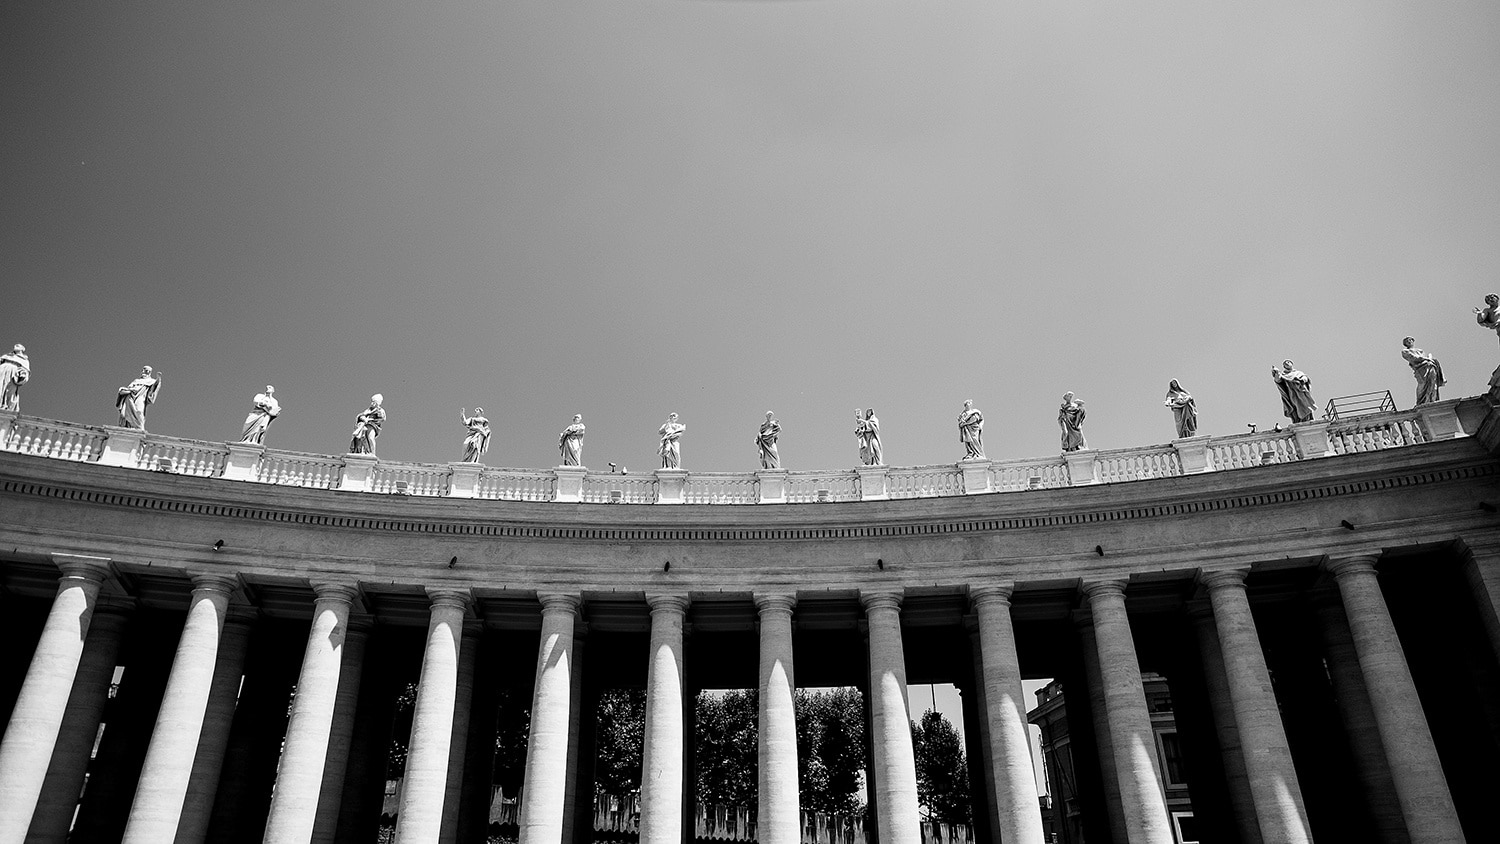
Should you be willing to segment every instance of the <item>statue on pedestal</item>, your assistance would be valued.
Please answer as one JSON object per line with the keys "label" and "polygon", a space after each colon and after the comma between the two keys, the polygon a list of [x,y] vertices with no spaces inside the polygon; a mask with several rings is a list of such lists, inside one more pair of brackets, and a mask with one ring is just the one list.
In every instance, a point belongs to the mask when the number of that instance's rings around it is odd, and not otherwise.
{"label": "statue on pedestal", "polygon": [[245,421],[240,442],[245,443],[263,444],[264,437],[270,424],[282,412],[279,403],[274,396],[274,387],[268,384],[263,392],[254,397],[252,410]]}
{"label": "statue on pedestal", "polygon": [[775,419],[772,411],[767,411],[765,415],[766,419],[760,428],[756,438],[762,469],[780,469],[780,462],[777,444],[781,427],[779,422]]}
{"label": "statue on pedestal", "polygon": [[585,426],[582,422],[582,414],[576,414],[573,418],[573,422],[559,434],[559,449],[563,466],[582,466],[581,459],[581,453],[585,431]]}
{"label": "statue on pedestal", "polygon": [[1315,412],[1315,402],[1310,391],[1310,378],[1300,371],[1293,368],[1293,360],[1284,360],[1280,370],[1273,366],[1272,371],[1273,379],[1281,396],[1284,415],[1294,423],[1308,422],[1312,420]]}
{"label": "statue on pedestal", "polygon": [[1058,417],[1058,423],[1061,429],[1061,446],[1064,453],[1088,448],[1081,428],[1086,416],[1085,406],[1083,400],[1075,400],[1073,391],[1068,391],[1063,395]]}
{"label": "statue on pedestal", "polygon": [[680,469],[680,439],[686,426],[678,422],[678,414],[674,412],[669,414],[667,420],[659,429],[660,440],[659,453],[661,460],[661,469]]}
{"label": "statue on pedestal", "polygon": [[473,416],[468,415],[466,409],[461,408],[461,420],[469,432],[463,443],[463,455],[460,462],[473,463],[480,462],[480,458],[487,452],[491,435],[491,431],[487,418],[483,416],[483,411],[482,407],[477,407]]}
{"label": "statue on pedestal", "polygon": [[11,352],[0,356],[0,411],[19,412],[19,403],[20,387],[30,379],[30,366],[29,359],[22,344],[15,344]]}
{"label": "statue on pedestal", "polygon": [[1479,326],[1487,330],[1494,330],[1500,337],[1500,297],[1495,294],[1490,294],[1485,296],[1484,300],[1486,304],[1485,308],[1474,308],[1473,311],[1476,317],[1476,321]]}
{"label": "statue on pedestal", "polygon": [[1401,353],[1410,366],[1417,385],[1416,403],[1420,404],[1439,401],[1439,388],[1445,385],[1440,363],[1430,354],[1414,346],[1414,337],[1408,336],[1403,339],[1403,349]]}
{"label": "statue on pedestal", "polygon": [[1195,437],[1198,425],[1196,405],[1192,395],[1182,388],[1177,379],[1171,379],[1163,405],[1172,410],[1178,438]]}
{"label": "statue on pedestal", "polygon": [[959,438],[965,449],[964,460],[985,459],[984,447],[982,441],[983,419],[981,412],[973,408],[973,400],[965,400],[962,411],[957,418]]}
{"label": "statue on pedestal", "polygon": [[356,425],[351,436],[349,453],[358,454],[376,454],[376,443],[387,414],[382,407],[383,395],[377,393],[372,396],[369,407],[357,416]]}
{"label": "statue on pedestal", "polygon": [[874,414],[873,408],[862,410],[856,407],[856,425],[855,432],[859,445],[860,460],[863,465],[883,465],[883,447],[879,431],[879,420]]}
{"label": "statue on pedestal", "polygon": [[119,388],[116,403],[119,413],[119,427],[134,428],[144,431],[147,407],[155,401],[159,391],[164,373],[154,373],[150,365],[142,367],[141,375],[124,387]]}

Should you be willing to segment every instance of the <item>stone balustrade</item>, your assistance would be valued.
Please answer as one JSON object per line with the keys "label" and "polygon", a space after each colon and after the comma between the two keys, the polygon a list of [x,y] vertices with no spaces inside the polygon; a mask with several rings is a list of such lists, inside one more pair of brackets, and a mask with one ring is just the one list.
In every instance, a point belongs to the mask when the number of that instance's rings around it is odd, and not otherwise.
{"label": "stone balustrade", "polygon": [[736,473],[668,470],[646,473],[605,473],[576,469],[503,469],[465,463],[423,464],[384,460],[365,455],[328,456],[270,449],[258,445],[198,441],[109,426],[89,426],[0,412],[0,450],[51,458],[202,477],[353,492],[510,501],[553,501],[604,504],[687,504],[710,505],[793,504],[929,498],[1118,483],[1245,468],[1410,446],[1467,435],[1459,405],[1477,400],[1454,399],[1407,410],[1334,421],[1302,423],[1277,431],[1180,439],[1169,444],[1109,450],[1087,450],[1040,458],[966,461],[918,467],[861,467],[845,470],[798,471],[778,470]]}

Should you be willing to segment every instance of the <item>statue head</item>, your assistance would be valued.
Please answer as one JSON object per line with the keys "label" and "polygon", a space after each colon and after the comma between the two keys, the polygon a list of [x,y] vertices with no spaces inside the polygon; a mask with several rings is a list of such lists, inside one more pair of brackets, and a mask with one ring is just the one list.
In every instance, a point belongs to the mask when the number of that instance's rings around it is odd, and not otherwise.
{"label": "statue head", "polygon": [[1174,378],[1170,380],[1169,385],[1169,391],[1183,391],[1178,380]]}
{"label": "statue head", "polygon": [[865,413],[865,418],[870,419],[874,417],[874,412],[873,408],[868,408]]}
{"label": "statue head", "polygon": [[972,399],[966,399],[963,404],[964,409],[966,410],[972,407],[974,403]]}
{"label": "statue head", "polygon": [[383,395],[378,393],[371,396],[371,407],[378,407],[382,405],[383,401]]}
{"label": "statue head", "polygon": [[768,410],[769,411],[766,411],[765,415],[768,420],[772,419],[774,415],[772,411]]}
{"label": "statue head", "polygon": [[141,373],[143,377],[152,375],[153,370],[152,366],[147,365],[143,367]]}
{"label": "statue head", "polygon": [[668,416],[668,422],[675,422],[678,418],[678,414],[675,412],[671,412]]}
{"label": "statue head", "polygon": [[1284,372],[1291,372],[1293,369],[1293,361],[1289,359],[1285,359],[1282,364],[1282,368]]}
{"label": "statue head", "polygon": [[24,345],[18,343],[14,345],[13,352],[20,354],[24,354],[25,350]]}
{"label": "statue head", "polygon": [[1489,294],[1485,296],[1484,302],[1491,307],[1500,306],[1500,295],[1494,294]]}
{"label": "statue head", "polygon": [[576,414],[573,418],[573,423],[580,423],[582,418],[581,414]]}
{"label": "statue head", "polygon": [[476,406],[475,411],[475,415],[483,415],[483,408]]}
{"label": "statue head", "polygon": [[270,385],[266,385],[264,392],[268,395],[272,395],[275,391],[274,386]]}
{"label": "statue head", "polygon": [[1410,348],[1414,345],[1415,339],[1411,336],[1406,336],[1402,342],[1404,347]]}
{"label": "statue head", "polygon": [[1064,393],[1062,399],[1064,404],[1072,403],[1075,395],[1073,391],[1068,391]]}

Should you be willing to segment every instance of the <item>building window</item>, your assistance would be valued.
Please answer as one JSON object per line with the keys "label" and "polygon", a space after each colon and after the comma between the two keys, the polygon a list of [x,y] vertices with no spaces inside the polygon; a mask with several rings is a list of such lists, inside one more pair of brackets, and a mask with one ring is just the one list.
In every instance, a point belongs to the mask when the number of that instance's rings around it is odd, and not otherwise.
{"label": "building window", "polygon": [[1168,787],[1187,787],[1187,780],[1184,770],[1183,757],[1176,729],[1162,729],[1155,732],[1164,784]]}

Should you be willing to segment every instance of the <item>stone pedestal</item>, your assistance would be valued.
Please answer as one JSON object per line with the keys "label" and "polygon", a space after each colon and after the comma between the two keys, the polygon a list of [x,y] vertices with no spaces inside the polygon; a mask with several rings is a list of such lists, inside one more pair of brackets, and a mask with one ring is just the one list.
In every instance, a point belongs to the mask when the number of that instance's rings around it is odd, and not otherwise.
{"label": "stone pedestal", "polygon": [[1300,453],[1303,459],[1310,459],[1328,456],[1335,454],[1328,436],[1327,422],[1315,420],[1309,422],[1292,424],[1291,428]]}
{"label": "stone pedestal", "polygon": [[688,472],[682,469],[658,469],[656,473],[657,481],[657,504],[680,504],[684,503],[685,482],[687,478]]}
{"label": "stone pedestal", "polygon": [[981,458],[963,460],[957,464],[962,474],[965,494],[973,494],[986,493],[992,491],[990,470],[992,461]]}
{"label": "stone pedestal", "polygon": [[249,481],[254,479],[258,465],[264,453],[265,447],[261,444],[237,442],[226,443],[229,452],[221,478],[229,480]]}
{"label": "stone pedestal", "polygon": [[480,478],[484,467],[480,463],[460,462],[448,463],[451,471],[448,497],[463,498],[476,498]]}
{"label": "stone pedestal", "polygon": [[1062,453],[1069,471],[1071,485],[1076,486],[1097,484],[1097,470],[1096,451],[1089,449]]}
{"label": "stone pedestal", "polygon": [[107,436],[98,464],[108,466],[128,466],[132,467],[136,465],[136,455],[140,451],[146,431],[140,429],[103,426]]}
{"label": "stone pedestal", "polygon": [[1196,474],[1211,471],[1207,449],[1208,437],[1205,435],[1187,438],[1174,439],[1172,443],[1177,452],[1183,474]]}
{"label": "stone pedestal", "polygon": [[787,503],[787,482],[789,471],[784,469],[764,469],[757,472],[759,491],[759,503],[766,504]]}
{"label": "stone pedestal", "polygon": [[1434,441],[1451,439],[1468,436],[1463,431],[1456,413],[1457,400],[1440,401],[1417,406],[1416,411],[1423,429],[1429,439]]}
{"label": "stone pedestal", "polygon": [[884,465],[862,466],[854,467],[860,482],[860,500],[864,501],[881,500],[889,500],[889,495],[887,483],[889,467]]}
{"label": "stone pedestal", "polygon": [[559,466],[555,468],[556,480],[555,501],[566,503],[577,503],[582,501],[583,483],[587,468],[580,466]]}
{"label": "stone pedestal", "polygon": [[341,476],[338,490],[343,491],[368,492],[374,469],[378,463],[378,458],[374,455],[352,453],[344,455]]}

